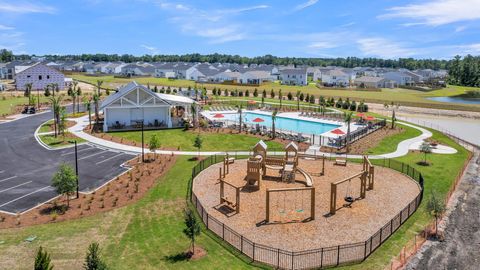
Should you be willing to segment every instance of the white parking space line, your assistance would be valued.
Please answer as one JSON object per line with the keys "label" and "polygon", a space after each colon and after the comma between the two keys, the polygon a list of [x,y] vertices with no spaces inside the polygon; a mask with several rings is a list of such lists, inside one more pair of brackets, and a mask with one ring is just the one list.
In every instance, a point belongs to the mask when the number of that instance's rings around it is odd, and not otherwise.
{"label": "white parking space line", "polygon": [[32,183],[32,181],[30,181],[23,183],[9,188],[2,190],[0,190],[0,193],[16,188],[27,184]]}
{"label": "white parking space line", "polygon": [[0,182],[2,182],[16,178],[18,176],[11,176],[13,177],[4,178],[6,179],[1,179]]}
{"label": "white parking space line", "polygon": [[[92,148],[88,147],[90,148],[86,148],[78,150],[77,149],[77,153],[78,153],[88,150],[95,149],[93,148]],[[74,151],[70,152],[61,154],[61,156],[65,156],[68,155],[73,154],[76,152]]]}
{"label": "white parking space line", "polygon": [[77,159],[80,160],[81,160],[95,156],[103,153],[107,152],[109,151],[101,151],[96,153]]}
{"label": "white parking space line", "polygon": [[109,158],[103,160],[96,163],[96,165],[98,165],[102,163],[117,157],[123,155],[123,153],[119,153],[119,154],[113,156]]}
{"label": "white parking space line", "polygon": [[42,188],[29,193],[17,198],[7,202],[1,205],[0,204],[0,208],[7,205],[19,200],[36,193],[44,190],[48,188],[51,188],[51,186],[47,186]]}

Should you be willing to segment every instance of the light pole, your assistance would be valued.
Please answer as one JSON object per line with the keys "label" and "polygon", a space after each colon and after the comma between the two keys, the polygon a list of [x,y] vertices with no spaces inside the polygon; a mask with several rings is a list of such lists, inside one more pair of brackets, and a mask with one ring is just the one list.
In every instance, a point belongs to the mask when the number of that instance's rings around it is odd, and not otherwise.
{"label": "light pole", "polygon": [[75,139],[74,143],[75,149],[75,164],[76,182],[76,197],[78,200],[79,196],[79,180],[78,165],[78,161],[77,146],[77,142]]}
{"label": "light pole", "polygon": [[142,119],[141,131],[142,133],[141,140],[142,138],[142,163],[146,162],[145,161],[144,156],[144,123]]}

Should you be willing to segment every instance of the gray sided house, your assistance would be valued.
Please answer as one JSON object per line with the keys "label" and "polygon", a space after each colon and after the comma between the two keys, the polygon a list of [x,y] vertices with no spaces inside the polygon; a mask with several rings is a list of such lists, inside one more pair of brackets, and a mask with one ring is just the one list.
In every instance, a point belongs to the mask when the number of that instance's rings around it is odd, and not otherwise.
{"label": "gray sided house", "polygon": [[407,85],[407,86],[415,84],[413,78],[409,75],[403,72],[395,71],[392,72],[388,72],[383,74],[383,77],[388,80],[394,81],[397,86],[403,86]]}
{"label": "gray sided house", "polygon": [[102,103],[100,108],[103,112],[104,116],[104,122],[103,129],[104,131],[141,129],[143,123],[145,129],[173,128],[182,126],[184,119],[191,119],[191,106],[195,102],[191,99],[183,96],[155,93],[144,86],[140,85],[135,82],[132,82],[120,88],[116,93],[107,97]]}
{"label": "gray sided house", "polygon": [[287,85],[303,85],[301,86],[307,85],[307,70],[305,69],[284,69],[279,71],[281,83]]}
{"label": "gray sided house", "polygon": [[363,88],[382,88],[386,87],[387,81],[385,78],[380,77],[362,76],[364,77],[359,77],[355,79],[354,83],[356,87]]}
{"label": "gray sided house", "polygon": [[52,84],[57,84],[60,90],[63,90],[65,87],[65,79],[64,74],[48,66],[38,63],[23,69],[16,74],[15,78],[16,86],[17,90],[25,90],[25,86],[31,82],[33,90],[44,89],[47,85]]}
{"label": "gray sided house", "polygon": [[246,84],[259,85],[266,81],[270,81],[272,80],[272,76],[270,72],[269,71],[255,70],[253,71],[247,71],[241,74],[237,82],[240,84]]}

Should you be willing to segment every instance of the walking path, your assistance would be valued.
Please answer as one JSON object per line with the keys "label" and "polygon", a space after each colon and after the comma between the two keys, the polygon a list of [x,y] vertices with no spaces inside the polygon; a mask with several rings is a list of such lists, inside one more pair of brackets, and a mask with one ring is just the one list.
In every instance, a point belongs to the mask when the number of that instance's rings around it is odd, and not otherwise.
{"label": "walking path", "polygon": [[[142,152],[142,148],[138,147],[121,144],[99,138],[91,135],[82,130],[89,125],[88,116],[89,115],[78,118],[68,120],[76,121],[76,124],[67,129],[76,136],[97,145],[129,153],[137,154]],[[412,144],[417,144],[432,136],[431,132],[423,128],[403,122],[401,124],[420,130],[422,134],[414,138],[408,139],[403,141],[398,144],[396,151],[390,153],[378,155],[372,155],[368,157],[374,159],[393,158],[399,157],[407,155]],[[227,153],[233,155],[249,155],[250,151],[238,151],[234,152],[216,151],[203,151],[199,152],[195,151],[180,151],[158,150],[157,149],[156,154],[175,155],[187,155],[192,156],[196,155],[207,156],[218,154],[223,154]],[[331,157],[344,156],[332,153],[328,153],[319,151],[318,148],[312,147],[305,152],[308,154],[323,155]],[[362,158],[362,155],[349,155],[348,158]],[[150,153],[149,149],[144,149],[144,153]],[[275,154],[275,152],[269,152],[269,154]]]}

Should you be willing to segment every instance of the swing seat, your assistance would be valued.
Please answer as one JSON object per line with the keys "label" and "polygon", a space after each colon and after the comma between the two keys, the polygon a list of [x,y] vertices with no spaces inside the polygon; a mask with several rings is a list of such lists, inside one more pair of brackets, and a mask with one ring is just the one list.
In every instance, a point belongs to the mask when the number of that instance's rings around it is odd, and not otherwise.
{"label": "swing seat", "polygon": [[296,211],[297,213],[301,213],[305,210],[301,209],[297,209]]}
{"label": "swing seat", "polygon": [[344,198],[345,202],[349,203],[353,203],[354,202],[354,198],[350,196],[347,196]]}

